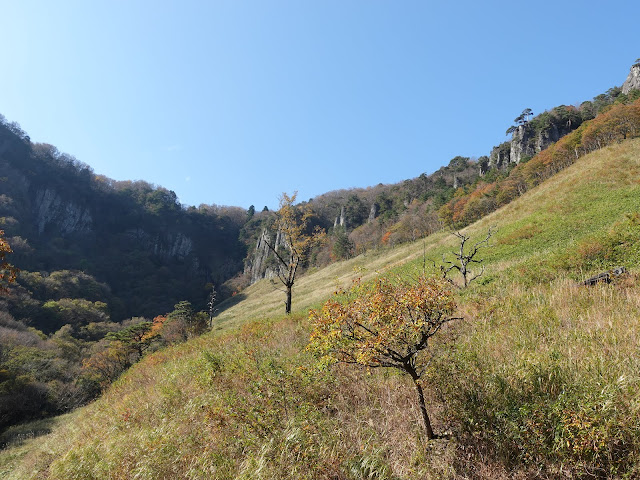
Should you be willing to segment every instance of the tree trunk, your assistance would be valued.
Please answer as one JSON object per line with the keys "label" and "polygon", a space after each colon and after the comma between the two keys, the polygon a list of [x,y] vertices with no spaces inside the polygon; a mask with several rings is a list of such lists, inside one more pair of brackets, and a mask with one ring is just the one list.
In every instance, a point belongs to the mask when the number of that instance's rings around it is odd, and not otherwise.
{"label": "tree trunk", "polygon": [[418,382],[418,378],[413,378],[418,394],[419,402],[420,407],[424,423],[427,439],[431,440],[435,438],[431,425],[427,411],[425,403],[424,396],[422,388]]}
{"label": "tree trunk", "polygon": [[286,288],[287,288],[286,295],[285,313],[288,315],[291,313],[292,295],[292,285],[287,285]]}

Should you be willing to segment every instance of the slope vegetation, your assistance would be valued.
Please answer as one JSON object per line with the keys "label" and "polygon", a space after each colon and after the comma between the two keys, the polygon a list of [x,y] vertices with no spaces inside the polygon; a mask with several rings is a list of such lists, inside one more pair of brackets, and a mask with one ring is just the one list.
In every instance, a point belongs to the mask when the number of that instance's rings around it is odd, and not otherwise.
{"label": "slope vegetation", "polygon": [[[361,479],[574,477],[611,478],[640,474],[640,418],[638,414],[640,298],[636,272],[640,264],[640,139],[622,142],[590,154],[506,206],[468,227],[464,232],[480,240],[493,225],[492,247],[483,251],[487,273],[456,297],[463,320],[446,331],[434,344],[430,375],[425,385],[436,432],[444,437],[427,444],[422,436],[418,412],[407,380],[390,372],[367,372],[345,367],[319,372],[312,357],[304,350],[309,333],[306,310],[323,302],[338,285],[346,285],[355,277],[369,278],[390,273],[412,276],[456,247],[454,238],[443,232],[395,249],[374,251],[308,274],[295,284],[293,316],[282,317],[284,295],[265,281],[252,286],[228,302],[211,334],[150,355],[124,375],[99,400],[65,417],[10,433],[10,446],[0,453],[0,476],[17,479],[32,478],[88,479],[131,478]],[[578,280],[623,263],[631,273],[615,283],[588,288],[576,285]],[[37,431],[50,433],[30,438]]]}

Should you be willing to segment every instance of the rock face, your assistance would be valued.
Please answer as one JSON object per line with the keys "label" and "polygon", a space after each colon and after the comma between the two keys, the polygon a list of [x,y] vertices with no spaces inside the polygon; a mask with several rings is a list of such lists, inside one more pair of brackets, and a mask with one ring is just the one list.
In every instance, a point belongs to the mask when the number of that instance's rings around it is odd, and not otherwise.
{"label": "rock face", "polygon": [[345,208],[344,204],[341,208],[340,215],[334,219],[334,228],[335,228],[339,226],[347,228],[346,227],[346,216]]}
{"label": "rock face", "polygon": [[[266,278],[274,278],[276,274],[275,268],[268,264],[271,252],[267,244],[271,242],[271,235],[265,228],[258,240],[254,253],[245,266],[244,273],[249,276],[251,284],[255,283],[260,280]],[[281,247],[286,248],[284,238],[278,230],[274,244],[276,249]]]}
{"label": "rock face", "polygon": [[367,223],[370,223],[374,221],[377,215],[377,206],[374,202],[371,206],[371,207],[367,221]]}
{"label": "rock face", "polygon": [[155,242],[153,251],[155,255],[165,258],[171,258],[184,259],[193,251],[193,243],[190,238],[181,233],[177,233],[176,235],[170,235],[168,241],[169,242],[161,242],[159,238]]}
{"label": "rock face", "polygon": [[520,125],[513,134],[510,146],[509,163],[519,164],[524,156],[532,156],[536,153],[532,144],[537,142],[531,142],[533,135],[532,129],[526,127],[528,125]]}
{"label": "rock face", "polygon": [[569,133],[579,126],[579,124],[569,124],[559,125],[553,122],[545,128],[537,132],[530,123],[518,126],[514,132],[511,140],[493,148],[489,161],[489,167],[494,167],[501,168],[511,164],[518,164],[526,157],[532,157],[538,153],[545,149],[565,135]]}
{"label": "rock face", "polygon": [[66,235],[79,232],[91,232],[93,224],[93,219],[89,210],[86,208],[71,202],[63,200],[59,194],[54,190],[46,188],[37,192],[35,197],[34,210],[35,218],[38,234],[43,234],[48,226],[53,225],[59,230],[62,235]]}
{"label": "rock face", "polygon": [[631,68],[628,76],[622,86],[622,94],[628,94],[631,90],[636,89],[640,89],[640,64],[634,64]]}
{"label": "rock face", "polygon": [[490,155],[489,160],[489,168],[501,168],[507,165],[510,161],[510,153],[511,147],[509,142],[504,142],[504,143],[493,148]]}
{"label": "rock face", "polygon": [[170,233],[162,235],[152,235],[140,228],[127,231],[126,234],[136,241],[142,244],[155,255],[165,260],[170,259],[174,259],[183,260],[193,252],[193,241],[182,233]]}

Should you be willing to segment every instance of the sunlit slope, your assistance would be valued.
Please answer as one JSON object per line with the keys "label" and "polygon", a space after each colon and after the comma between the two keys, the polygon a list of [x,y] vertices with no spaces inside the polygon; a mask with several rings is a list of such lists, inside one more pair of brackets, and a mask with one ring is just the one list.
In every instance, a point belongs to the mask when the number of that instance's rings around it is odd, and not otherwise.
{"label": "sunlit slope", "polygon": [[[56,422],[51,433],[0,453],[0,477],[16,479],[35,478],[363,478],[371,469],[388,470],[400,478],[445,478],[447,452],[443,465],[434,465],[417,446],[420,433],[409,393],[405,394],[402,378],[364,375],[347,371],[338,376],[327,374],[309,375],[312,359],[303,350],[307,338],[306,309],[323,301],[339,284],[346,285],[356,276],[369,277],[392,270],[411,273],[427,265],[455,247],[455,239],[444,232],[416,243],[367,254],[300,277],[294,288],[292,319],[282,319],[284,294],[265,281],[244,290],[233,305],[219,313],[214,333],[149,356],[129,371],[97,401]],[[551,280],[561,274],[576,279],[607,266],[600,256],[589,264],[598,235],[608,235],[612,226],[640,208],[640,140],[633,139],[587,156],[515,201],[464,230],[476,241],[484,237],[489,227],[496,227],[491,248],[483,250],[487,274],[458,300],[465,311],[473,312],[479,300],[473,295],[495,296],[509,294],[508,282],[518,282],[519,297],[529,298],[525,285],[533,285],[542,299]],[[631,248],[624,264],[633,271],[640,265],[640,252]],[[487,342],[501,333],[492,330]],[[360,469],[360,475],[343,473]],[[480,352],[489,343],[474,347]]]}
{"label": "sunlit slope", "polygon": [[[490,226],[496,231],[491,240],[492,248],[484,250],[481,256],[486,259],[487,267],[493,263],[499,270],[516,262],[543,260],[553,253],[575,245],[583,238],[604,230],[628,213],[640,210],[640,140],[636,139],[614,146],[584,157],[571,167],[561,172],[506,206],[463,230],[472,237],[472,244],[485,237]],[[432,261],[441,262],[442,254],[454,249],[456,240],[444,231],[423,240],[391,249],[371,252],[351,260],[334,264],[300,278],[294,287],[293,305],[296,310],[305,310],[330,295],[337,285],[344,285],[357,276],[367,278],[409,263],[420,268],[425,255],[427,267],[432,265]],[[223,311],[217,318],[219,325],[224,327],[252,318],[281,313],[284,309],[284,294],[277,290],[278,284],[264,281],[244,290],[242,302]]]}

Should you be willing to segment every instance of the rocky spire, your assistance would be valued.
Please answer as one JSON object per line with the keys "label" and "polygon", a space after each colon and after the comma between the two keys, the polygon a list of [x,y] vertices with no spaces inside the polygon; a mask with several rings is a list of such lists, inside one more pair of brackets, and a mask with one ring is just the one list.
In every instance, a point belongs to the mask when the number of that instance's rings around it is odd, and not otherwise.
{"label": "rocky spire", "polygon": [[343,206],[341,207],[340,218],[340,226],[346,228],[346,216],[345,207]]}
{"label": "rocky spire", "polygon": [[370,223],[374,221],[376,217],[377,213],[377,206],[374,202],[371,207],[368,218],[368,223]]}

